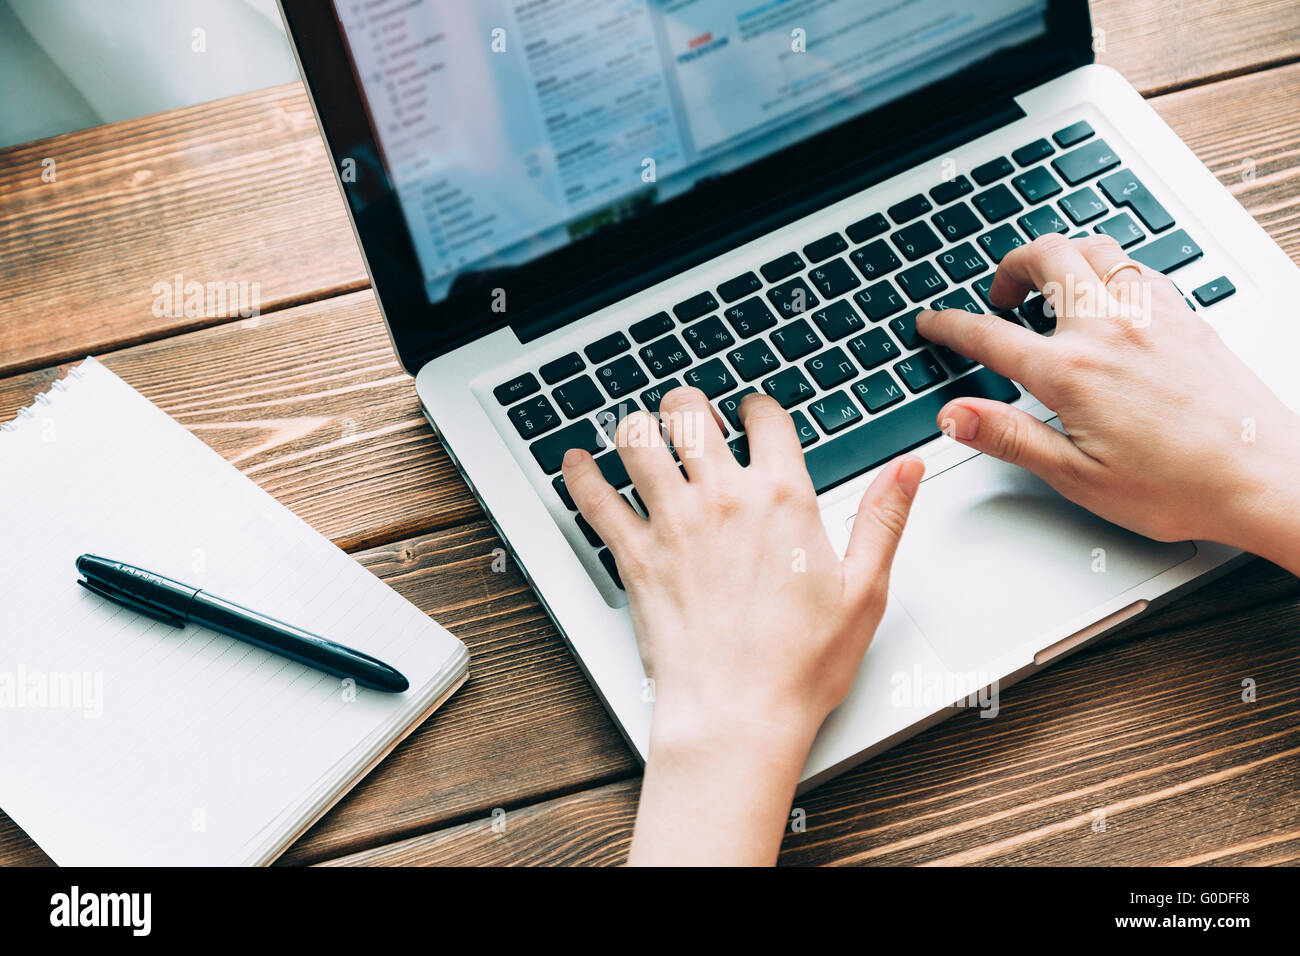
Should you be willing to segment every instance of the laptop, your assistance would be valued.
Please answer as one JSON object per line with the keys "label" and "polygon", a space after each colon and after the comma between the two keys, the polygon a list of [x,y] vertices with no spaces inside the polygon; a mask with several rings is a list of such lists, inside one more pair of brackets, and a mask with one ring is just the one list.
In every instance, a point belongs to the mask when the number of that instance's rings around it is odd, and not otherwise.
{"label": "laptop", "polygon": [[[935,415],[950,398],[973,395],[1008,401],[1052,424],[1056,416],[1022,386],[918,337],[914,319],[921,306],[995,312],[987,296],[996,265],[1010,250],[1046,233],[1115,235],[1133,258],[1169,275],[1193,306],[1292,407],[1300,407],[1300,383],[1287,366],[1300,344],[1300,329],[1282,306],[1300,298],[1298,269],[1119,74],[1094,62],[1088,4],[1082,0],[950,0],[804,3],[745,0],[569,0],[457,3],[422,0],[282,0],[282,8],[391,339],[428,419],[634,751],[645,758],[653,706],[613,555],[577,513],[559,471],[568,447],[591,450],[607,479],[645,513],[609,437],[630,409],[653,411],[675,385],[698,386],[717,407],[738,461],[748,454],[736,407],[751,390],[769,393],[792,413],[831,542],[844,549],[861,494],[881,464],[908,450],[925,458],[927,474],[895,564],[888,608],[849,697],[824,724],[801,776],[804,790],[971,704],[996,714],[997,692],[1228,569],[1239,552],[1208,542],[1159,543],[1128,533],[1070,504],[1032,475],[961,446],[940,433]],[[1002,317],[1049,336],[1055,318],[1037,295]]]}

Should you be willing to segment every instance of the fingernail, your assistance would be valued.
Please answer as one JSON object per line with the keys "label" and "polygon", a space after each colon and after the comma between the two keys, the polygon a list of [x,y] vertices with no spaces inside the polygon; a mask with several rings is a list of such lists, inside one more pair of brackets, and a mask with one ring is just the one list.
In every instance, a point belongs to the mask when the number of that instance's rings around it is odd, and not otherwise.
{"label": "fingernail", "polygon": [[947,407],[941,413],[940,427],[944,434],[958,441],[967,442],[973,441],[977,437],[980,425],[980,420],[978,414],[968,407],[954,404]]}
{"label": "fingernail", "polygon": [[915,320],[918,324],[924,321],[928,321],[928,318],[934,314],[934,311],[929,309],[922,309],[917,315]]}
{"label": "fingernail", "polygon": [[585,452],[578,448],[570,448],[565,454],[562,463],[562,467],[569,466],[575,466],[581,462]]}
{"label": "fingernail", "polygon": [[918,456],[910,455],[903,459],[898,472],[898,484],[908,498],[914,497],[925,472],[925,464]]}

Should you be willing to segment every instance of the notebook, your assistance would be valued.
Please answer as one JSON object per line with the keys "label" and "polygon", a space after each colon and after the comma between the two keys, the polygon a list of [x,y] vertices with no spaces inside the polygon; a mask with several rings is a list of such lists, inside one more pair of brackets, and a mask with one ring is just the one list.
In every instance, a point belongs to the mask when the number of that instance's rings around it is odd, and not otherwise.
{"label": "notebook", "polygon": [[[465,680],[469,660],[465,646],[302,521],[101,364],[89,358],[0,430],[0,806],[60,865],[250,865],[270,863]],[[81,553],[96,553],[158,572],[378,657],[404,673],[412,686],[402,695],[369,690],[198,626],[175,629],[118,606],[78,586],[74,561]]]}

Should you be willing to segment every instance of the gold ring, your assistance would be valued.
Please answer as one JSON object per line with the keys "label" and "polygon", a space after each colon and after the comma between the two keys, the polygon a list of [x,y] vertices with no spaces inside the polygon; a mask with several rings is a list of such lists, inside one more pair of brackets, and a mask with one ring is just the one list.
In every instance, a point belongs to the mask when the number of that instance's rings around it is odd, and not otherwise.
{"label": "gold ring", "polygon": [[1111,279],[1116,276],[1119,272],[1127,268],[1131,268],[1137,270],[1141,276],[1141,269],[1140,265],[1130,260],[1126,260],[1115,264],[1103,275],[1101,279],[1103,286],[1108,286]]}

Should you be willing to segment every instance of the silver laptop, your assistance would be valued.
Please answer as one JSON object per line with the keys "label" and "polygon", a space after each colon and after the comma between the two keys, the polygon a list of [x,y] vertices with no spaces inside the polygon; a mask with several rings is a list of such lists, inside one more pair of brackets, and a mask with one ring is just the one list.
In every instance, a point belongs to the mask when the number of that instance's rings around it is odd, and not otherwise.
{"label": "silver laptop", "polygon": [[[888,609],[849,698],[826,721],[802,774],[805,789],[972,703],[995,714],[998,691],[1227,568],[1237,552],[1206,542],[1158,543],[1125,532],[1071,505],[1031,475],[966,449],[940,434],[935,414],[951,397],[977,395],[1011,402],[1050,423],[1055,416],[1021,386],[917,337],[914,316],[923,305],[993,312],[987,294],[996,265],[1011,249],[1045,233],[1115,235],[1133,258],[1170,275],[1190,303],[1292,407],[1300,407],[1300,384],[1287,366],[1300,346],[1300,326],[1282,305],[1300,300],[1298,270],[1120,74],[1095,64],[1085,0],[780,3],[581,0],[476,3],[281,0],[393,344],[436,431],[634,750],[645,757],[653,707],[613,556],[575,511],[558,470],[566,448],[590,449],[608,479],[643,511],[609,437],[622,414],[656,407],[672,386],[697,385],[719,408],[737,459],[747,460],[735,409],[748,391],[771,393],[793,414],[832,543],[843,550],[860,496],[880,464],[909,449],[926,459],[927,475],[896,562]],[[1055,321],[1038,296],[1005,317],[1050,335]]]}

